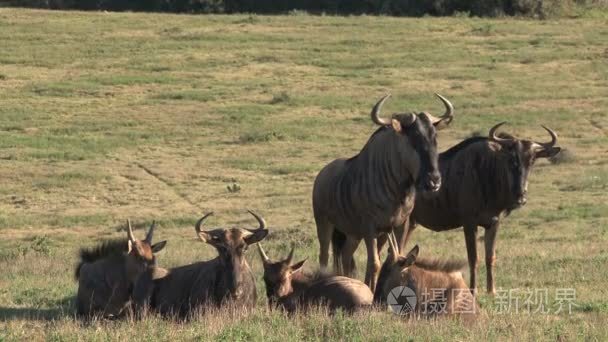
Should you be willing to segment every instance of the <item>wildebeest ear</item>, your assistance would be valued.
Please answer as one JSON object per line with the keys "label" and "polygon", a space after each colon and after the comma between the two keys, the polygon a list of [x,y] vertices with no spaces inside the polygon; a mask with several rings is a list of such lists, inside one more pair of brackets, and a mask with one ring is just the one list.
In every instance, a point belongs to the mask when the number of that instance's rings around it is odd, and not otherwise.
{"label": "wildebeest ear", "polygon": [[267,235],[269,231],[266,229],[258,229],[254,231],[253,230],[252,234],[244,238],[244,241],[249,245],[256,243],[264,239]]}
{"label": "wildebeest ear", "polygon": [[419,246],[417,245],[415,245],[408,253],[406,256],[406,258],[412,256],[414,259],[417,258],[417,257],[419,253]]}
{"label": "wildebeest ear", "polygon": [[435,128],[435,130],[440,130],[446,128],[452,120],[442,119],[432,123]]}
{"label": "wildebeest ear", "polygon": [[450,116],[446,117],[436,117],[427,112],[423,112],[424,116],[425,114],[429,120],[432,124],[434,126],[435,130],[440,130],[446,128],[450,124],[453,119],[454,118]]}
{"label": "wildebeest ear", "polygon": [[201,241],[206,242],[204,243],[209,243],[212,241],[212,237],[210,233],[203,231],[201,231],[197,233],[197,235]]}
{"label": "wildebeest ear", "polygon": [[412,248],[405,257],[401,256],[397,261],[398,265],[402,268],[410,266],[414,263],[417,257],[419,252],[419,248],[417,244],[416,246]]}
{"label": "wildebeest ear", "polygon": [[151,246],[151,248],[153,253],[156,253],[162,250],[166,245],[167,241],[165,240],[160,242],[159,242]]}
{"label": "wildebeest ear", "polygon": [[291,273],[295,273],[300,271],[302,270],[305,263],[306,263],[307,259],[305,259],[295,264],[290,266]]}
{"label": "wildebeest ear", "polygon": [[550,147],[552,148],[548,148],[540,150],[540,151],[535,154],[537,158],[549,158],[553,157],[558,154],[561,150],[561,148],[559,147]]}
{"label": "wildebeest ear", "polygon": [[393,129],[397,132],[400,133],[402,131],[402,127],[400,122],[396,119],[392,119],[391,121]]}

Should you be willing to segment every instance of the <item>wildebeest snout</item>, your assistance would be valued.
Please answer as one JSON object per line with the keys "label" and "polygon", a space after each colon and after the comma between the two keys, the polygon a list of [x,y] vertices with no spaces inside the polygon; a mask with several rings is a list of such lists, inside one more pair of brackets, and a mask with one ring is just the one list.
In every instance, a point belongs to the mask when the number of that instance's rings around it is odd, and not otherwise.
{"label": "wildebeest snout", "polygon": [[519,195],[521,196],[518,196],[517,204],[521,206],[525,205],[527,202],[527,191],[524,191],[524,192]]}
{"label": "wildebeest snout", "polygon": [[423,184],[423,190],[431,192],[435,192],[439,190],[441,186],[442,181],[441,180],[441,176],[439,172],[435,172],[433,173],[429,173],[425,180]]}
{"label": "wildebeest snout", "polygon": [[231,291],[232,298],[234,299],[238,299],[243,295],[243,291],[241,287],[239,286],[233,291]]}

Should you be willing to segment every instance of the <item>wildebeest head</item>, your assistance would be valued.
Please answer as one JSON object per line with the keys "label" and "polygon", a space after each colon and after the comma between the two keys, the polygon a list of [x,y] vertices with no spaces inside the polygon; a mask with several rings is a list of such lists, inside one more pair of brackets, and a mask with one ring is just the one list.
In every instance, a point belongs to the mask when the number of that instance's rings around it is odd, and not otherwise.
{"label": "wildebeest head", "polygon": [[387,240],[389,245],[389,253],[386,260],[382,266],[378,279],[378,283],[374,295],[374,302],[380,302],[384,299],[383,296],[387,291],[401,284],[402,273],[414,264],[418,256],[419,248],[417,244],[404,256],[400,255],[398,248],[398,244],[393,234],[390,232]]}
{"label": "wildebeest head", "polygon": [[448,126],[453,119],[454,110],[452,105],[447,99],[440,95],[436,94],[443,103],[446,108],[445,114],[438,118],[427,112],[413,113],[396,113],[392,115],[391,119],[384,119],[379,117],[379,113],[382,106],[385,101],[390,95],[390,94],[382,98],[374,107],[371,113],[371,116],[374,123],[384,126],[391,126],[395,133],[405,138],[417,153],[419,160],[418,181],[417,186],[424,191],[438,191],[441,185],[441,175],[439,171],[436,135],[436,131]]}
{"label": "wildebeest head", "polygon": [[154,254],[162,250],[166,244],[166,240],[160,242],[152,245],[153,234],[156,227],[156,222],[153,222],[148,231],[144,240],[139,240],[135,238],[132,229],[130,219],[127,222],[127,230],[128,238],[127,247],[128,249],[127,268],[129,275],[136,275],[142,273],[146,268],[156,265],[156,260]]}
{"label": "wildebeest head", "polygon": [[198,236],[202,241],[215,247],[218,252],[220,260],[230,273],[228,286],[231,290],[231,295],[233,299],[237,299],[242,295],[244,279],[247,275],[245,273],[248,269],[245,257],[245,252],[249,245],[257,243],[266,237],[268,233],[264,219],[251,211],[247,211],[255,217],[259,225],[258,229],[239,228],[223,229],[216,229],[205,231],[201,229],[202,224],[205,219],[213,214],[213,212],[206,214],[196,223],[195,228]]}
{"label": "wildebeest head", "polygon": [[490,140],[500,145],[500,151],[504,153],[504,157],[507,158],[510,170],[509,175],[509,179],[514,199],[514,207],[508,209],[514,209],[527,203],[528,177],[536,159],[539,158],[549,158],[554,156],[561,151],[561,147],[556,147],[557,137],[556,133],[547,127],[541,126],[551,135],[551,141],[546,143],[536,142],[530,140],[518,139],[510,135],[502,133],[497,135],[496,130],[506,122],[501,122],[490,129],[489,136]]}
{"label": "wildebeest head", "polygon": [[263,278],[266,286],[267,297],[271,306],[276,305],[279,299],[287,297],[293,292],[292,283],[292,276],[302,270],[307,258],[297,263],[293,264],[292,263],[294,252],[293,248],[286,259],[276,262],[272,262],[268,257],[259,243],[258,248],[263,264],[264,270],[264,274]]}

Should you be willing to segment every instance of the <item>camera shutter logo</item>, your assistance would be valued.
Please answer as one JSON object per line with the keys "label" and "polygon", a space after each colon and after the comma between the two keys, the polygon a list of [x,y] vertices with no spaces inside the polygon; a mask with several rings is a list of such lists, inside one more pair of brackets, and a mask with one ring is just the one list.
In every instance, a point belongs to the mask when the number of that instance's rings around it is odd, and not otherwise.
{"label": "camera shutter logo", "polygon": [[387,303],[390,309],[395,313],[401,315],[405,315],[413,312],[416,305],[417,301],[416,295],[414,291],[408,287],[404,286],[399,286],[392,289],[389,293],[387,297]]}

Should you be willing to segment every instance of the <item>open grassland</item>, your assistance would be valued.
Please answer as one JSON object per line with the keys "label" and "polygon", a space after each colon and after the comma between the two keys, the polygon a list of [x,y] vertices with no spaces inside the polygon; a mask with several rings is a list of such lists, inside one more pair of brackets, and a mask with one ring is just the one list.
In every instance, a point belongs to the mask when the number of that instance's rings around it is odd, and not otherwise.
{"label": "open grassland", "polygon": [[[608,336],[608,156],[608,23],[605,19],[541,21],[452,18],[401,19],[378,17],[246,16],[209,16],[60,12],[0,8],[0,340],[215,339],[228,341],[249,339],[436,340],[575,339],[606,340]],[[175,266],[213,257],[215,251],[195,239],[193,224],[204,212],[215,211],[211,226],[256,225],[244,208],[254,209],[265,217],[272,231],[264,245],[271,257],[284,256],[293,244],[298,258],[309,257],[309,269],[316,268],[318,250],[310,197],[316,171],[334,158],[355,155],[375,129],[368,116],[372,105],[388,91],[394,93],[384,112],[412,110],[443,111],[442,104],[431,94],[438,91],[454,103],[457,115],[450,129],[440,132],[439,145],[442,150],[473,134],[485,134],[496,122],[509,121],[505,129],[517,136],[549,140],[540,123],[557,130],[561,145],[570,152],[561,164],[540,160],[531,175],[529,203],[505,219],[498,238],[497,286],[519,296],[533,289],[547,289],[549,314],[520,312],[501,313],[499,300],[485,295],[485,267],[480,267],[480,301],[486,316],[469,328],[451,320],[406,322],[394,314],[379,312],[350,317],[319,314],[291,319],[266,310],[260,262],[253,249],[248,257],[258,279],[259,307],[252,313],[222,313],[189,323],[177,323],[152,317],[140,322],[99,322],[86,326],[73,319],[72,299],[77,289],[72,275],[78,248],[124,234],[122,225],[128,216],[142,228],[155,219],[161,222],[156,239],[170,239],[167,248],[158,256],[161,266]],[[466,257],[462,230],[437,234],[420,227],[412,237],[425,256]],[[567,288],[577,291],[572,314],[555,313],[557,290]],[[356,259],[364,266],[364,248],[360,247]]]}

